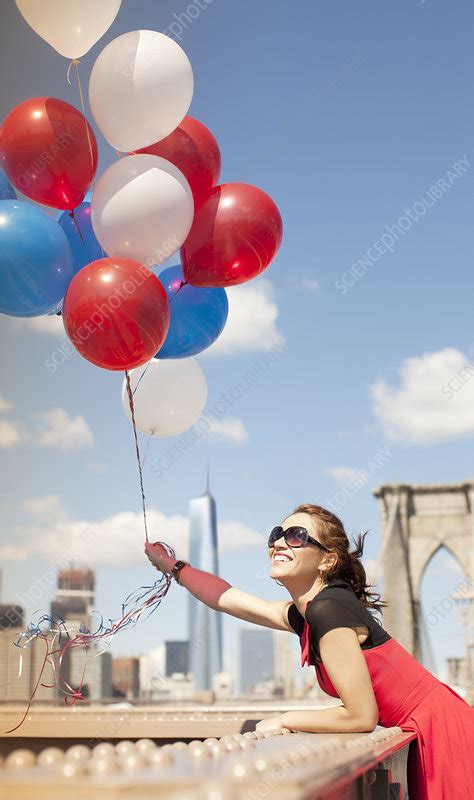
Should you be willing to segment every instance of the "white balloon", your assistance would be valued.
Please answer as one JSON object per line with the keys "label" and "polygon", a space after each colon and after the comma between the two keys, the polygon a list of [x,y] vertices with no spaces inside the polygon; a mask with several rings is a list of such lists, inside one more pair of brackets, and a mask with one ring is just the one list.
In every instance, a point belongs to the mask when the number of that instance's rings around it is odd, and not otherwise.
{"label": "white balloon", "polygon": [[174,254],[184,242],[192,225],[194,210],[193,196],[187,180],[177,167],[163,158],[147,154],[138,154],[120,158],[102,174],[93,192],[91,206],[91,219],[94,232],[104,251],[110,256],[128,257],[149,265],[161,263]]}
{"label": "white balloon", "polygon": [[16,4],[23,17],[33,30],[59,53],[63,56],[70,59],[79,58],[89,51],[92,46],[99,40],[112,24],[121,6],[121,0],[53,0],[16,0]]}
{"label": "white balloon", "polygon": [[174,40],[159,32],[148,30],[138,30],[123,34],[108,44],[99,55],[91,71],[89,86],[89,97],[92,114],[100,130],[112,146],[122,152],[133,151],[155,143],[170,134],[179,124],[187,113],[193,96],[194,82],[192,67],[184,51]]}
{"label": "white balloon", "polygon": [[[200,416],[207,400],[207,383],[204,373],[196,360],[192,357],[185,359],[152,359],[148,364],[131,370],[129,374],[133,397],[135,419],[137,428],[146,434],[161,437],[175,436],[182,433],[194,424]],[[125,379],[122,388],[122,402],[126,414],[131,420],[131,413]]]}

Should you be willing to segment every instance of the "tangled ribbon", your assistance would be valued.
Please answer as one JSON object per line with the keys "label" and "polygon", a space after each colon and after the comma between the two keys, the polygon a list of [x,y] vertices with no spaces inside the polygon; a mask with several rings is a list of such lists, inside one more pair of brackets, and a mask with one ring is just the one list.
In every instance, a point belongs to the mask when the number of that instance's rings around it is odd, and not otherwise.
{"label": "tangled ribbon", "polygon": [[[40,685],[46,688],[52,688],[55,684],[64,695],[66,705],[73,705],[79,700],[84,700],[83,687],[87,663],[88,651],[92,643],[103,642],[104,646],[93,657],[98,657],[107,649],[116,634],[136,624],[143,617],[145,621],[154,612],[168,592],[171,582],[170,575],[163,574],[153,585],[141,587],[128,595],[122,605],[122,616],[116,620],[109,619],[109,624],[104,623],[103,616],[95,611],[91,614],[98,614],[99,619],[96,630],[92,632],[81,625],[77,633],[68,630],[65,620],[58,615],[43,614],[37,621],[30,623],[25,631],[19,634],[13,644],[22,650],[29,646],[37,639],[41,639],[45,645],[45,652],[39,675],[22,719],[16,726],[4,733],[11,733],[18,729],[24,721],[28,713],[35,695]],[[83,648],[85,656],[81,679],[76,690],[62,674],[66,654],[78,648]],[[47,684],[42,682],[44,671],[48,663],[51,667],[55,678],[54,684]],[[20,651],[19,667],[17,679],[21,677],[23,670],[23,655]],[[173,548],[161,541],[169,556],[176,557]]]}

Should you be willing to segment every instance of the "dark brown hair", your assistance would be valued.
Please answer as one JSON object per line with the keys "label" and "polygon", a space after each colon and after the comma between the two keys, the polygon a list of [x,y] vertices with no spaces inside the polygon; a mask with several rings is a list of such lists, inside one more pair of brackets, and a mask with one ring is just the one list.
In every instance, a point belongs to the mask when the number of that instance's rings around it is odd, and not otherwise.
{"label": "dark brown hair", "polygon": [[317,520],[319,541],[337,555],[337,563],[324,574],[324,581],[329,581],[337,578],[349,582],[356,596],[362,601],[365,606],[378,612],[388,604],[382,600],[380,594],[370,591],[372,584],[368,584],[365,569],[360,559],[363,553],[364,541],[368,531],[363,534],[358,533],[353,540],[354,550],[350,551],[350,542],[341,520],[334,514],[321,506],[310,504],[300,504],[293,510],[292,514],[301,513],[308,513]]}

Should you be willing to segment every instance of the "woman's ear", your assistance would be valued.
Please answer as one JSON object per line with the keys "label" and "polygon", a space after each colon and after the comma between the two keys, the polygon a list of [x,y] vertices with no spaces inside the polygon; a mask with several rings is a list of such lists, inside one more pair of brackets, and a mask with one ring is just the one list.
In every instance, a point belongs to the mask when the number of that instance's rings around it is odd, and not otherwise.
{"label": "woman's ear", "polygon": [[337,554],[328,554],[330,555],[325,555],[323,559],[320,564],[320,571],[323,577],[328,572],[337,566],[338,562]]}

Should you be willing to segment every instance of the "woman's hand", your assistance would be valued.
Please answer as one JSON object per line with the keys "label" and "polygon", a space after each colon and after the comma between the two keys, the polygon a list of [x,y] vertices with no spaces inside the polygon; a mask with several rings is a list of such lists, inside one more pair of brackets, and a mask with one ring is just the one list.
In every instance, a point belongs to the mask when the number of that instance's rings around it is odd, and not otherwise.
{"label": "woman's hand", "polygon": [[159,543],[155,543],[145,542],[144,551],[152,564],[159,570],[164,573],[169,573],[177,559],[169,555],[163,545]]}
{"label": "woman's hand", "polygon": [[280,730],[285,727],[283,717],[283,715],[277,715],[264,719],[257,723],[255,730],[263,732],[267,731]]}

